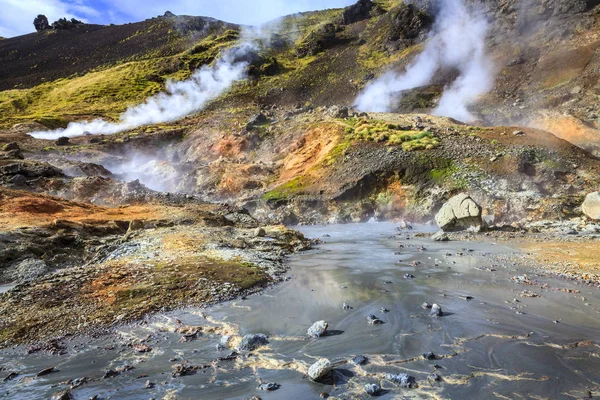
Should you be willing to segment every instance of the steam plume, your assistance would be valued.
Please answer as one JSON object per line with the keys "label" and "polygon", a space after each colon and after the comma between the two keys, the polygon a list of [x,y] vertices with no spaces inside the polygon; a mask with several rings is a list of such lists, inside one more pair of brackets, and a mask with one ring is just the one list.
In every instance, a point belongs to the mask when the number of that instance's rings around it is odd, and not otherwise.
{"label": "steam plume", "polygon": [[357,108],[364,111],[384,112],[392,110],[395,102],[399,99],[401,91],[429,84],[436,73],[442,68],[457,68],[460,75],[450,86],[446,87],[434,114],[452,117],[465,121],[471,121],[475,119],[468,108],[478,97],[493,88],[494,68],[485,52],[485,39],[488,27],[487,22],[483,16],[465,6],[462,0],[440,0],[441,4],[434,26],[424,49],[408,67],[403,74],[388,72],[366,87],[356,100]]}
{"label": "steam plume", "polygon": [[174,121],[203,108],[206,104],[226,91],[234,82],[244,78],[248,64],[244,56],[255,48],[247,42],[227,50],[213,66],[204,66],[194,73],[189,79],[182,81],[167,81],[166,90],[149,98],[142,104],[128,108],[120,117],[118,122],[110,122],[100,119],[90,121],[69,123],[67,128],[50,131],[30,133],[33,137],[43,139],[55,139],[62,136],[70,137],[83,135],[86,131],[93,134],[112,134],[136,128],[143,125]]}

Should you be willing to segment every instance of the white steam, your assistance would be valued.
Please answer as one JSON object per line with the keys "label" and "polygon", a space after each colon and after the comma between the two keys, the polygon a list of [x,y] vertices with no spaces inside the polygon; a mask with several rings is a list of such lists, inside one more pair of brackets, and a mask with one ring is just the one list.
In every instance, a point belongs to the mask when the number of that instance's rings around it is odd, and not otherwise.
{"label": "white steam", "polygon": [[480,96],[492,88],[495,74],[493,65],[485,53],[485,42],[488,26],[487,22],[481,14],[465,6],[462,0],[439,0],[441,4],[434,26],[424,49],[408,67],[403,74],[388,72],[366,87],[356,100],[356,107],[362,111],[385,112],[392,110],[401,95],[401,91],[429,84],[441,68],[456,68],[459,72],[459,76],[450,86],[446,87],[434,114],[452,117],[467,122],[475,119],[467,108]]}
{"label": "white steam", "polygon": [[56,139],[61,136],[72,137],[82,135],[86,133],[97,134],[114,134],[146,125],[174,121],[201,109],[209,102],[219,96],[231,87],[233,83],[244,78],[248,63],[244,59],[244,55],[254,50],[253,45],[245,43],[227,50],[212,66],[204,66],[195,72],[189,79],[182,81],[168,81],[164,92],[159,93],[149,98],[142,104],[128,108],[120,117],[118,122],[110,122],[100,119],[82,122],[72,122],[68,124],[67,128],[50,131],[34,132],[30,134],[34,137],[41,139]]}

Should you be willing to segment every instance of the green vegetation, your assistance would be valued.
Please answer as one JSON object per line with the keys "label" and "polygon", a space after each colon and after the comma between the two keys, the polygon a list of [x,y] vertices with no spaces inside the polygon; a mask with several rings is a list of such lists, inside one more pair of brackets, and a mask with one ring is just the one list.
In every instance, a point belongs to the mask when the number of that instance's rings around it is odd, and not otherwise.
{"label": "green vegetation", "polygon": [[352,118],[347,121],[348,125],[345,129],[346,136],[351,140],[366,141],[372,141],[385,144],[389,146],[395,146],[400,145],[404,151],[427,150],[436,148],[439,144],[438,140],[430,131],[420,131],[406,130],[401,126],[390,124],[380,121]]}
{"label": "green vegetation", "polygon": [[269,201],[279,201],[286,200],[302,191],[306,186],[305,178],[303,176],[299,176],[274,189],[274,190],[267,192],[263,197],[264,200]]}

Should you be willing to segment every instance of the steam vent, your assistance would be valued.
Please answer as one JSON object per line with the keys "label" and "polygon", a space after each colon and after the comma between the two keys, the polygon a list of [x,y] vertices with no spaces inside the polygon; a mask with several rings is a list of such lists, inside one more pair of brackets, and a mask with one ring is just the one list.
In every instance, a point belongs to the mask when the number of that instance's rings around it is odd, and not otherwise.
{"label": "steam vent", "polygon": [[0,399],[238,400],[491,399],[599,399],[600,395],[600,0],[273,0],[233,1],[56,0],[49,2],[0,0],[0,337]]}

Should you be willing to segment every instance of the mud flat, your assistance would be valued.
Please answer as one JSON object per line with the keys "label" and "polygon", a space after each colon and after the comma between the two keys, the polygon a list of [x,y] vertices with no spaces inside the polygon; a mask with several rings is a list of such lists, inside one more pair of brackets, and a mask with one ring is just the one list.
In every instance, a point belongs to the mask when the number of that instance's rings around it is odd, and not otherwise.
{"label": "mud flat", "polygon": [[[118,328],[114,334],[95,339],[78,337],[39,349],[12,347],[0,352],[5,392],[2,399],[47,398],[66,389],[75,399],[99,398],[114,399],[246,399],[256,395],[264,399],[317,399],[324,396],[341,399],[369,398],[364,385],[374,384],[381,389],[377,393],[382,399],[405,398],[577,398],[598,394],[600,379],[600,291],[581,282],[536,275],[524,252],[477,235],[473,240],[434,242],[428,237],[434,232],[427,226],[404,231],[389,223],[299,227],[306,236],[324,240],[316,249],[289,257],[289,279],[258,294],[204,309],[192,308],[155,315],[145,321]],[[308,368],[320,358],[328,358],[335,368],[329,378],[318,384],[307,377]],[[307,329],[319,319],[328,322],[327,335],[309,339]],[[246,347],[251,335],[260,333],[269,337],[267,345]],[[410,387],[404,387],[387,374],[408,374]],[[444,315],[433,318],[423,304],[440,305]],[[373,314],[383,323],[368,324],[368,315]],[[365,360],[351,361],[361,354]],[[58,371],[46,373],[51,366]]]}

